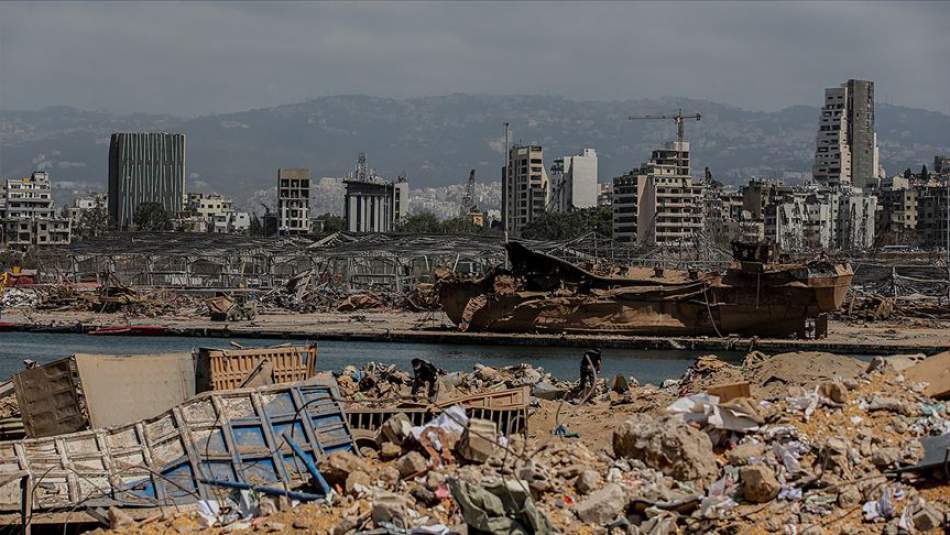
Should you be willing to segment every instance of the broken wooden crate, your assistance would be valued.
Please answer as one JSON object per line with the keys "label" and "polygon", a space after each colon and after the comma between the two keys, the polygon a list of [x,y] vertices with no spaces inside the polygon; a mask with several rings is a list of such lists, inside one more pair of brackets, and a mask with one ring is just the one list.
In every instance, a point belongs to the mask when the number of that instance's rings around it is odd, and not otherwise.
{"label": "broken wooden crate", "polygon": [[[354,445],[345,414],[337,401],[338,393],[335,384],[313,382],[303,384],[271,386],[202,394],[159,415],[124,426],[43,438],[0,443],[0,511],[16,511],[22,507],[21,479],[30,477],[33,490],[31,510],[44,510],[73,507],[153,507],[222,498],[230,491],[205,482],[211,480],[273,488],[310,480],[306,462],[314,463],[331,452],[352,450]],[[285,437],[300,446],[297,455]]]}

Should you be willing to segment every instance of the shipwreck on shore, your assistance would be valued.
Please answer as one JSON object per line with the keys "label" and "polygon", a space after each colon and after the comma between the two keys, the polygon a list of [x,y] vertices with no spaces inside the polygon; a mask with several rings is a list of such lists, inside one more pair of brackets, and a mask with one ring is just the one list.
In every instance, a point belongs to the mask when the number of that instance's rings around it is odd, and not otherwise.
{"label": "shipwreck on shore", "polygon": [[460,278],[451,273],[439,282],[440,303],[447,316],[463,331],[542,333],[689,335],[725,336],[730,334],[805,337],[813,320],[815,336],[821,336],[827,331],[827,314],[839,308],[845,299],[853,274],[850,264],[819,260],[791,264],[774,262],[774,251],[766,245],[733,244],[734,260],[725,273],[669,270],[658,268],[631,267],[618,274],[598,275],[554,256],[530,250],[517,241],[505,244],[511,269],[496,268],[482,278]]}

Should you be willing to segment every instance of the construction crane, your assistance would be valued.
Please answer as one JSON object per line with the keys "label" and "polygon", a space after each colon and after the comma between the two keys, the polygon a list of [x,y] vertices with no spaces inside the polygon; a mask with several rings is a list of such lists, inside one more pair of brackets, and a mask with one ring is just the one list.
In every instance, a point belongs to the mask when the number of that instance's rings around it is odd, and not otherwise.
{"label": "construction crane", "polygon": [[471,212],[475,212],[477,208],[475,202],[475,169],[471,169],[469,175],[465,193],[461,202],[461,211],[463,216]]}
{"label": "construction crane", "polygon": [[685,130],[684,121],[687,119],[701,120],[701,113],[688,114],[684,114],[681,108],[675,114],[643,115],[629,116],[628,120],[659,120],[672,119],[677,127],[677,141],[681,142],[685,141]]}

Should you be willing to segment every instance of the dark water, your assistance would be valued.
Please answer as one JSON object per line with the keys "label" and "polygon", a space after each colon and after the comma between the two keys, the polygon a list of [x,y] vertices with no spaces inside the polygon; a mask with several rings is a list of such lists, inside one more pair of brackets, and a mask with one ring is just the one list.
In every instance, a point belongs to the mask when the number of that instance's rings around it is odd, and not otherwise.
{"label": "dark water", "polygon": [[[429,360],[447,371],[470,371],[476,363],[499,367],[526,362],[543,368],[560,378],[576,379],[583,348],[554,346],[542,347],[405,343],[399,342],[322,341],[318,345],[317,367],[321,370],[338,370],[349,364],[358,366],[369,361],[391,362],[408,371],[410,359],[418,357]],[[286,340],[173,337],[124,337],[92,336],[79,334],[13,333],[0,333],[0,378],[6,378],[22,369],[22,360],[28,358],[43,363],[76,353],[136,354],[191,350],[196,347],[228,347],[228,342],[234,340],[247,347],[262,346],[285,343]],[[680,376],[695,357],[709,352],[672,350],[629,350],[604,348],[604,376],[612,376],[617,373],[636,377],[639,381],[657,383]],[[742,360],[739,353],[717,352],[725,360]]]}

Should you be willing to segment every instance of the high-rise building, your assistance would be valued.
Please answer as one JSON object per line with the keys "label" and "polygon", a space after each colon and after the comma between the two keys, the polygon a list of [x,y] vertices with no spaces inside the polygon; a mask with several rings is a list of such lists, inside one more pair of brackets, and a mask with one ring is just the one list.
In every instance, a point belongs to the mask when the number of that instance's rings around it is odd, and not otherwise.
{"label": "high-rise building", "polygon": [[277,202],[278,234],[305,234],[310,232],[310,189],[311,173],[309,168],[279,168],[277,179],[277,189],[278,197]]}
{"label": "high-rise building", "polygon": [[839,87],[826,89],[824,105],[821,110],[813,171],[813,179],[821,185],[829,186],[848,185],[861,188],[874,188],[883,174],[880,164],[875,128],[874,84],[870,81],[850,79]]}
{"label": "high-rise building", "polygon": [[43,171],[37,171],[27,178],[6,180],[0,195],[0,238],[4,245],[16,248],[34,245],[62,245],[69,244],[71,240],[71,227],[69,218],[56,216],[49,175]]}
{"label": "high-rise building", "polygon": [[576,209],[589,208],[597,206],[598,198],[598,163],[596,151],[591,148],[586,148],[579,154],[555,159],[551,168],[550,183],[551,193],[548,205],[550,211],[566,212]]}
{"label": "high-rise building", "polygon": [[122,230],[132,225],[136,211],[141,204],[156,203],[162,206],[169,217],[174,218],[182,211],[185,197],[185,135],[165,133],[116,133],[111,136],[109,159],[108,205],[111,224]]}
{"label": "high-rise building", "polygon": [[509,150],[507,166],[502,170],[502,221],[504,230],[512,237],[519,237],[524,227],[544,214],[547,205],[548,193],[548,176],[544,164],[544,154],[542,146],[529,146],[515,145]]}
{"label": "high-rise building", "polygon": [[673,245],[680,246],[695,243],[697,236],[703,231],[703,185],[694,183],[690,175],[689,143],[684,141],[669,142],[665,148],[653,151],[650,161],[627,174],[613,180],[613,225],[614,239],[623,242],[635,242],[642,245]]}

